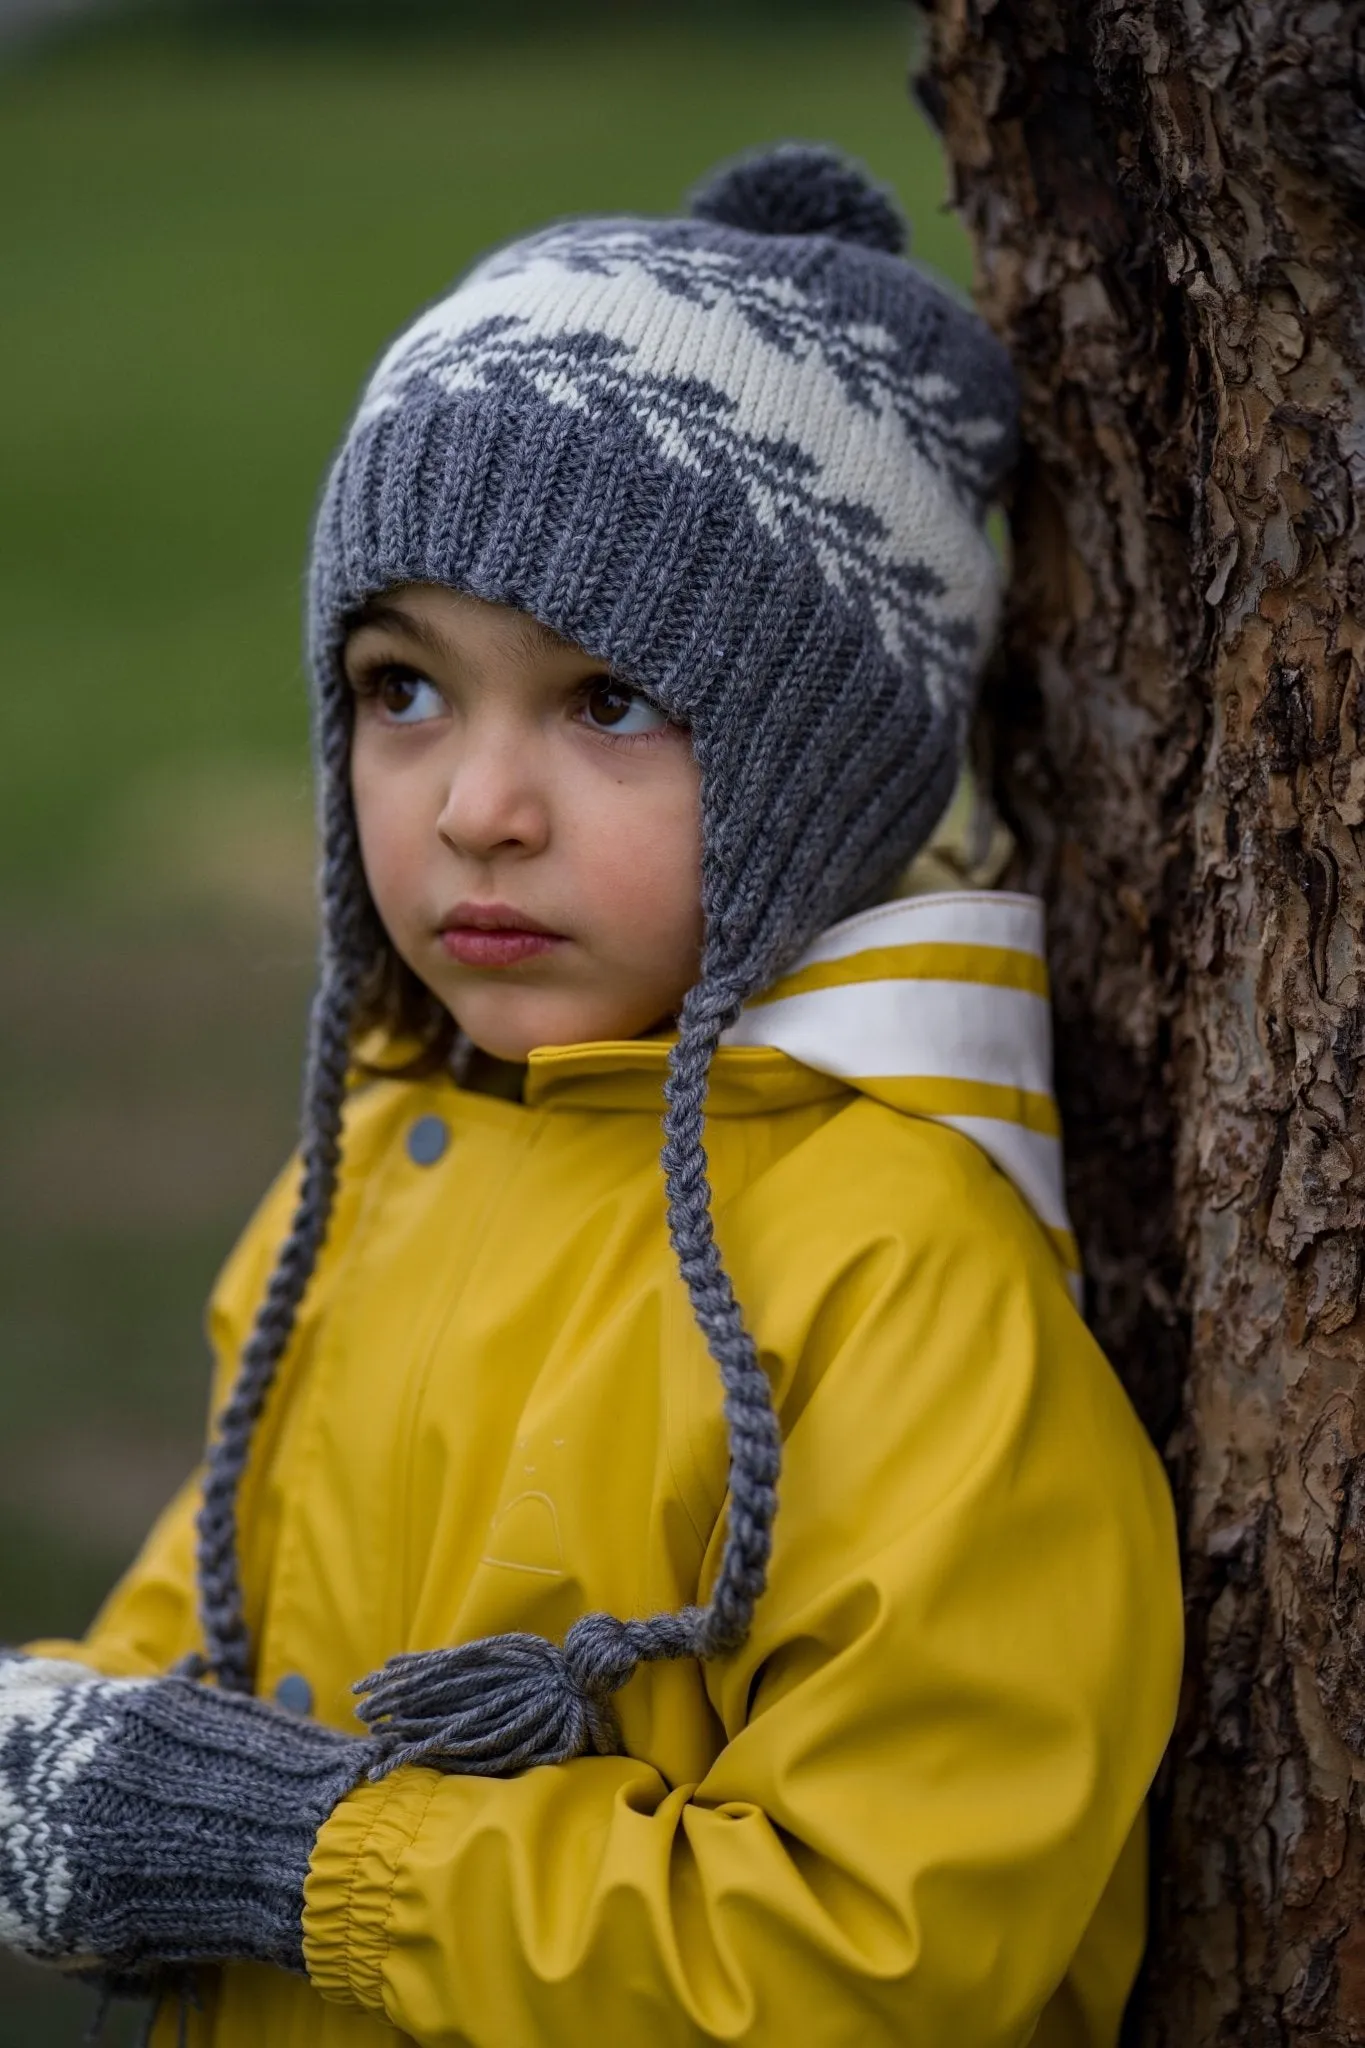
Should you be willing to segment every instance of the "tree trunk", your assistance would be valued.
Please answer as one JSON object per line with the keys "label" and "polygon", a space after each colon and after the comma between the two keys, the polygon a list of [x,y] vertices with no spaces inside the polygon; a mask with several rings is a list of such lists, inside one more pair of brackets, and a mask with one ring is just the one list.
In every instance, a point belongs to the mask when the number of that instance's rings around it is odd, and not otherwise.
{"label": "tree trunk", "polygon": [[988,699],[1000,792],[1025,846],[1023,877],[1050,899],[1059,1075],[1094,1324],[1170,1460],[1180,1503],[1190,1596],[1187,1694],[1159,1805],[1152,1947],[1131,2038],[1162,2046],[1365,2043],[1365,1374],[1365,1113],[1356,1091],[1365,1035],[1365,683],[1365,14],[1348,0],[936,0],[922,96],[943,127],[960,203],[976,240],[982,309],[1013,348],[1023,381],[1027,454],[1013,509],[1016,580],[1004,657]]}

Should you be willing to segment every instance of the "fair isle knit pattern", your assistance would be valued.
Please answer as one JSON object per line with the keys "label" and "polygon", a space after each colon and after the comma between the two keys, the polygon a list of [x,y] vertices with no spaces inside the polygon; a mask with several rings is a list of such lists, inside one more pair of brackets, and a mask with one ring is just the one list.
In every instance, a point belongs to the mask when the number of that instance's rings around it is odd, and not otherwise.
{"label": "fair isle knit pattern", "polygon": [[624,221],[547,232],[489,261],[403,335],[377,368],[356,419],[358,433],[430,392],[435,400],[495,396],[500,403],[619,422],[651,454],[699,484],[721,475],[753,521],[755,540],[800,553],[846,605],[865,610],[888,659],[915,659],[934,710],[960,720],[968,700],[991,562],[977,514],[996,472],[1003,425],[989,398],[916,361],[874,305],[847,329],[832,327],[821,274],[798,281],[767,245],[768,271],[699,222],[667,244],[640,224]]}
{"label": "fair isle knit pattern", "polygon": [[152,1681],[102,1679],[83,1667],[57,1660],[17,1659],[0,1665],[0,1943],[41,1959],[98,1963],[107,1973],[136,1973],[141,1965],[248,1958],[302,1970],[302,1889],[317,1832],[335,1805],[375,1761],[374,1745],[290,1718],[260,1703],[174,1678]]}
{"label": "fair isle knit pattern", "polygon": [[72,1784],[91,1765],[113,1728],[112,1718],[92,1711],[94,1676],[51,1661],[6,1659],[0,1670],[0,1944],[37,1955],[59,1954],[73,1890],[72,1858],[79,1846],[65,1808]]}
{"label": "fair isle knit pattern", "polygon": [[662,1162],[670,1241],[722,1384],[730,1450],[726,1537],[719,1574],[704,1607],[632,1619],[584,1615],[561,1645],[514,1635],[411,1656],[366,1682],[363,1712],[399,1759],[497,1773],[616,1745],[611,1698],[642,1660],[723,1654],[743,1641],[767,1579],[781,1446],[768,1385],[714,1240],[702,1133],[710,1060],[745,1005],[830,924],[879,900],[948,804],[1000,582],[982,520],[1012,458],[1016,401],[1009,361],[979,319],[900,255],[904,227],[886,196],[830,151],[789,145],[719,173],[684,219],[571,221],[496,252],[400,335],[376,368],[331,471],[313,535],[310,629],[322,825],[324,948],[304,1102],[301,1200],[211,1452],[200,1526],[200,1584],[207,1664],[228,1689],[252,1685],[236,1547],[237,1490],[259,1416],[327,1225],[338,1165],[347,1047],[359,993],[388,946],[362,879],[347,780],[351,705],[340,661],[350,618],[367,599],[405,582],[434,582],[523,610],[597,657],[690,728],[701,775],[704,940],[700,977],[682,1003],[666,1092]]}

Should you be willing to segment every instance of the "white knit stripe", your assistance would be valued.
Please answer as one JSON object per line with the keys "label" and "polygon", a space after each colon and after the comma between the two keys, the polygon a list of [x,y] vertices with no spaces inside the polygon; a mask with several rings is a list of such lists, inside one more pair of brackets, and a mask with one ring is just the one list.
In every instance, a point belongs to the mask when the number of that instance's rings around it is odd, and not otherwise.
{"label": "white knit stripe", "polygon": [[25,1657],[4,1665],[0,1678],[0,1726],[8,1713],[19,1719],[26,1717],[25,1698],[31,1696],[30,1711],[42,1718],[55,1689],[84,1685],[96,1686],[108,1683],[98,1672],[73,1660],[36,1657]]}
{"label": "white knit stripe", "polygon": [[26,1809],[0,1777],[0,1841],[4,1846],[0,1853],[0,1944],[14,1948],[31,1949],[39,1938],[36,1924],[22,1917],[14,1901],[14,1887],[22,1881],[23,1870],[21,1838],[24,1832]]}
{"label": "white knit stripe", "polygon": [[[0,1942],[37,1950],[52,1942],[71,1893],[70,1867],[64,1850],[65,1825],[59,1817],[63,1796],[93,1760],[113,1729],[115,1717],[103,1707],[110,1684],[86,1668],[65,1661],[32,1659],[5,1666],[0,1682]],[[10,1740],[21,1731],[33,1746],[22,1787],[7,1781],[3,1760]],[[121,1692],[138,1682],[125,1682]]]}
{"label": "white knit stripe", "polygon": [[1043,958],[1045,933],[1043,906],[1036,897],[1003,892],[961,891],[898,900],[881,904],[829,927],[786,971],[848,957],[867,948],[917,944],[972,944],[1019,951]]}
{"label": "white knit stripe", "polygon": [[[92,1761],[111,1732],[112,1718],[102,1726],[87,1729],[66,1744],[49,1778],[48,1797],[54,1802],[62,1790],[71,1784]],[[51,1841],[52,1830],[49,1826],[44,1845],[37,1858],[38,1869],[46,1868],[44,1899],[47,1925],[55,1934],[71,1895],[70,1867],[64,1849]],[[57,1830],[62,1837],[69,1837],[69,1826]]]}
{"label": "white knit stripe", "polygon": [[0,1936],[11,1943],[17,1938],[8,1931],[11,1924],[27,1931],[30,1944],[48,1939],[52,1925],[47,1916],[47,1873],[54,1859],[52,1807],[55,1796],[51,1783],[52,1768],[70,1739],[83,1694],[51,1682],[41,1683],[27,1666],[7,1668],[7,1682],[0,1690],[0,1759],[4,1758],[9,1741],[19,1730],[36,1746],[21,1788],[4,1781],[4,1769],[0,1762],[0,1841],[3,1845],[4,1870],[0,1883]]}
{"label": "white knit stripe", "polygon": [[1025,991],[946,981],[869,981],[811,991],[746,1010],[721,1041],[726,1045],[775,1047],[816,1070],[849,1080],[905,1076],[962,1080],[1015,1088],[1037,1095],[1051,1094],[1050,1019],[1047,1002]]}

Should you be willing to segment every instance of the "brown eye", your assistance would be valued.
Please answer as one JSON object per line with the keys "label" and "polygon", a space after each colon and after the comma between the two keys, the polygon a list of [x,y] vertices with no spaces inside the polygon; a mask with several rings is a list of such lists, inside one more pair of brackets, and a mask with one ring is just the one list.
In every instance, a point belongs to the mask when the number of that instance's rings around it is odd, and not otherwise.
{"label": "brown eye", "polygon": [[585,689],[583,701],[588,723],[597,730],[628,736],[640,735],[662,729],[669,723],[666,713],[637,690],[608,676],[591,680]]}
{"label": "brown eye", "polygon": [[431,682],[414,671],[398,667],[386,669],[376,678],[372,693],[386,718],[394,723],[408,725],[424,723],[441,715],[445,705],[439,692]]}

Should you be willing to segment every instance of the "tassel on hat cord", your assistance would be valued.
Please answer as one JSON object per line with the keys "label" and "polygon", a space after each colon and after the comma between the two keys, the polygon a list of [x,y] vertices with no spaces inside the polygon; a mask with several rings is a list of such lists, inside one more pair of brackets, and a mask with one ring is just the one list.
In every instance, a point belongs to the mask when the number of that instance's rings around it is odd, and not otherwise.
{"label": "tassel on hat cord", "polygon": [[605,1613],[586,1615],[571,1627],[561,1648],[532,1633],[507,1633],[449,1648],[397,1656],[353,1689],[363,1697],[357,1714],[384,1746],[384,1755],[369,1775],[376,1780],[405,1765],[422,1765],[454,1773],[497,1777],[587,1754],[620,1754],[622,1737],[610,1699],[644,1659],[695,1656],[701,1610],[689,1609],[643,1621],[623,1622]]}

